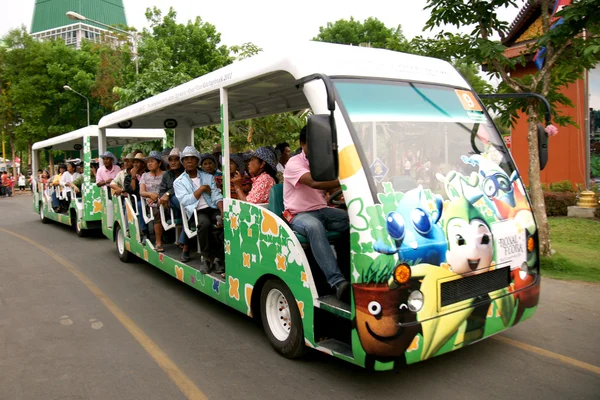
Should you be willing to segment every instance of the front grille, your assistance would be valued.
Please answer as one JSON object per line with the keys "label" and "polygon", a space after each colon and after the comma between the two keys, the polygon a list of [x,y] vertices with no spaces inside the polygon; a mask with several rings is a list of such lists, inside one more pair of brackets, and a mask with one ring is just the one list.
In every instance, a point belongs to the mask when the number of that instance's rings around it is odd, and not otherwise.
{"label": "front grille", "polygon": [[465,300],[473,298],[507,287],[510,283],[510,267],[505,267],[496,270],[453,280],[441,284],[441,306],[443,307]]}

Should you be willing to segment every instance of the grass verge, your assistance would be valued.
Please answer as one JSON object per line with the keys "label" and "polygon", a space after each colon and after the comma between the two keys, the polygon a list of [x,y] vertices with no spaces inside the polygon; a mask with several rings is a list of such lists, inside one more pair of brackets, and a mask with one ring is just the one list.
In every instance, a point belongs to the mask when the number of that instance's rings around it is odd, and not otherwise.
{"label": "grass verge", "polygon": [[578,280],[590,282],[600,282],[600,220],[562,217],[550,217],[549,222],[552,247],[556,252],[552,257],[542,257],[541,271],[543,275],[558,279],[571,280]]}

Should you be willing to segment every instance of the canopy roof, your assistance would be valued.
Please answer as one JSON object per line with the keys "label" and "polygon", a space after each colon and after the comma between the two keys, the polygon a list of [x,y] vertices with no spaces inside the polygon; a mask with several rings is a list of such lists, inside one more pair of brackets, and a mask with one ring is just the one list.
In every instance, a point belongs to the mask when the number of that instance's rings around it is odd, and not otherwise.
{"label": "canopy roof", "polygon": [[[83,128],[33,144],[32,150],[48,149],[57,150],[76,150],[75,145],[83,145],[83,138],[90,135],[91,141],[91,150],[98,149],[98,138],[99,131],[98,126],[93,125]],[[118,129],[107,129],[107,147],[114,147],[156,140],[161,140],[167,136],[163,129],[130,129],[126,130]]]}
{"label": "canopy roof", "polygon": [[468,84],[452,65],[442,60],[386,50],[316,42],[310,42],[299,45],[289,45],[281,51],[268,52],[237,62],[101,118],[99,124],[100,128],[116,127],[120,123],[130,120],[133,128],[162,128],[166,119],[175,119],[179,125],[198,127],[218,124],[220,120],[220,88],[228,88],[229,121],[247,119],[310,107],[303,92],[296,87],[296,80],[317,73],[324,74],[330,77],[358,77],[403,80],[442,84],[469,89]]}

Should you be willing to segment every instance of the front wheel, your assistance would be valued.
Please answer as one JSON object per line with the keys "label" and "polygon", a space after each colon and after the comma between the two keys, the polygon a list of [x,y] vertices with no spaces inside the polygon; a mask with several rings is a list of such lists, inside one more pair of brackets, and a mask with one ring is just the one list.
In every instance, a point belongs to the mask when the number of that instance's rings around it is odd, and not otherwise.
{"label": "front wheel", "polygon": [[261,317],[264,330],[272,345],[279,353],[288,358],[297,358],[303,355],[305,351],[304,337],[302,319],[295,298],[287,286],[281,280],[270,280],[263,287],[261,293]]}
{"label": "front wheel", "polygon": [[116,240],[115,240],[119,258],[122,262],[126,263],[129,261],[130,253],[126,250],[125,245],[125,237],[123,231],[119,225],[118,224],[115,228],[116,232],[115,231],[115,236]]}

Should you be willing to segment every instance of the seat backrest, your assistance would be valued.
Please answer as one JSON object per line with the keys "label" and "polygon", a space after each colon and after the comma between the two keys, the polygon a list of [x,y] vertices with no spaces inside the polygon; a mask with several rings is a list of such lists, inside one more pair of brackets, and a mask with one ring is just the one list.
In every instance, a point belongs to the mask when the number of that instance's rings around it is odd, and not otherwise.
{"label": "seat backrest", "polygon": [[283,184],[275,184],[270,190],[268,206],[267,208],[272,212],[278,216],[281,217],[284,210],[283,193]]}

